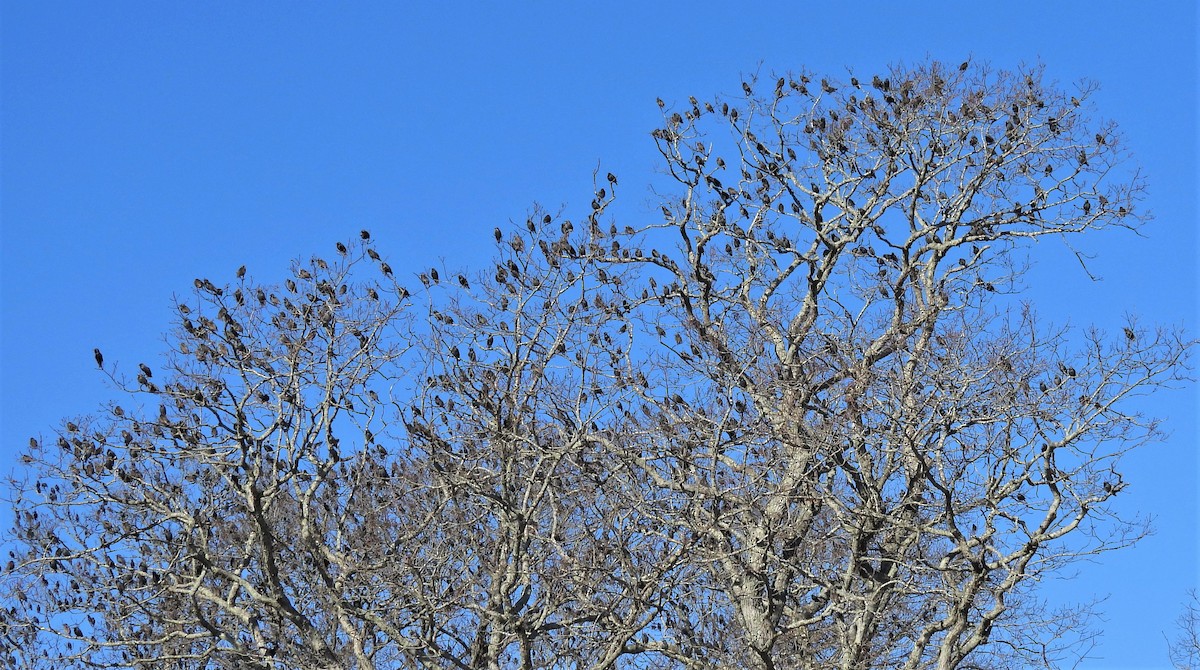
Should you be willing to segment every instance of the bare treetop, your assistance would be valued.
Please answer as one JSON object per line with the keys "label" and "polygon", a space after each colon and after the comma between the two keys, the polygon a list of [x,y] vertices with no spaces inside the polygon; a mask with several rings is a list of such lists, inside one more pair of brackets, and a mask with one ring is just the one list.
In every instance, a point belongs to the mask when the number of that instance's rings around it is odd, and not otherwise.
{"label": "bare treetop", "polygon": [[644,225],[614,220],[608,208],[632,179],[598,172],[590,207],[573,217],[536,210],[522,226],[494,229],[495,259],[474,272],[392,269],[368,232],[335,244],[336,257],[297,263],[282,285],[255,285],[241,270],[229,286],[198,278],[194,296],[180,303],[170,368],[112,380],[130,400],[64,424],[53,437],[31,442],[25,480],[14,482],[16,525],[8,537],[0,641],[13,667],[103,666],[309,668],[1047,668],[1078,653],[1088,636],[1087,611],[1047,612],[1038,597],[1038,580],[1092,554],[1126,546],[1146,533],[1142,520],[1121,518],[1110,503],[1127,486],[1119,467],[1123,454],[1159,437],[1157,420],[1132,411],[1129,399],[1187,378],[1190,342],[1180,331],[1130,322],[1120,334],[1047,328],[1031,305],[1014,302],[1032,241],[1142,225],[1142,183],[1128,164],[1115,127],[1089,118],[1089,86],[1066,92],[1043,81],[1041,71],[995,72],[984,65],[926,62],[859,79],[802,73],[742,83],[742,96],[661,106],[665,123],[652,134],[671,180],[658,187],[662,217]]}

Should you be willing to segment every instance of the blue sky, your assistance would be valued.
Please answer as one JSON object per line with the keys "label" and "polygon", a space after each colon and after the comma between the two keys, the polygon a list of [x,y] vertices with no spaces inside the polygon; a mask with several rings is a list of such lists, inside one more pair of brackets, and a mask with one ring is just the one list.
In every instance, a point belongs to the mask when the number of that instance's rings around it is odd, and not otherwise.
{"label": "blue sky", "polygon": [[[671,102],[738,91],[741,76],[802,67],[841,75],[934,56],[956,63],[970,56],[1003,68],[1042,60],[1050,78],[1068,85],[1084,76],[1101,82],[1097,112],[1119,122],[1150,185],[1149,205],[1157,214],[1143,238],[1113,234],[1089,242],[1101,282],[1089,282],[1075,261],[1049,245],[1030,275],[1030,297],[1054,321],[1114,326],[1128,312],[1148,322],[1185,323],[1196,332],[1197,11],[1191,2],[839,2],[741,3],[727,1],[664,4],[608,2],[587,7],[565,3],[164,3],[2,2],[0,144],[0,470],[10,470],[30,435],[49,430],[65,415],[88,412],[115,395],[92,363],[93,346],[124,368],[158,360],[173,294],[187,294],[195,276],[226,282],[243,262],[257,280],[281,280],[291,258],[331,252],[333,243],[368,227],[399,273],[444,260],[449,267],[477,267],[490,255],[492,226],[523,217],[531,205],[584,207],[598,165],[621,176],[629,216],[652,216],[648,189],[658,165],[649,132],[661,120],[655,97]],[[1170,629],[1187,589],[1197,585],[1196,392],[1188,389],[1155,397],[1147,410],[1170,417],[1171,440],[1130,458],[1128,509],[1155,516],[1157,534],[1134,549],[1081,565],[1079,578],[1051,586],[1056,597],[1080,598],[1107,593],[1105,633],[1083,668],[1167,668],[1163,632]]]}

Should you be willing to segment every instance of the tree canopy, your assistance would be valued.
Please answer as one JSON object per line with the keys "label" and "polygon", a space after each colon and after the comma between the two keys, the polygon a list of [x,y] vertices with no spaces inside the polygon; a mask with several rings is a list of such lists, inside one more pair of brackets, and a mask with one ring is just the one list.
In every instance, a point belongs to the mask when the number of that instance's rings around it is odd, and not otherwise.
{"label": "tree canopy", "polygon": [[124,376],[96,351],[123,399],[32,441],[13,488],[15,517],[0,592],[0,644],[13,667],[490,668],[991,668],[1048,666],[1070,655],[1086,611],[1047,611],[1038,596],[1038,579],[1088,555],[1129,545],[1146,531],[1110,504],[1125,489],[1120,457],[1160,436],[1157,419],[1136,413],[1130,400],[1185,378],[1191,341],[1179,330],[1130,322],[1118,333],[1047,326],[1019,295],[1032,242],[1143,225],[1142,188],[1114,126],[1091,117],[1088,85],[1069,92],[1045,81],[1037,68],[1013,72],[930,61],[856,79],[799,72],[743,83],[741,94],[663,107],[664,124],[652,133],[668,176],[650,221],[620,221],[609,211],[630,180],[598,172],[591,206],[574,215],[536,209],[523,224],[496,228],[493,264],[469,273],[437,266],[411,275],[388,265],[368,232],[337,243],[329,256],[297,261],[283,284],[258,284],[242,269],[229,284],[200,279],[178,308],[167,369]]}

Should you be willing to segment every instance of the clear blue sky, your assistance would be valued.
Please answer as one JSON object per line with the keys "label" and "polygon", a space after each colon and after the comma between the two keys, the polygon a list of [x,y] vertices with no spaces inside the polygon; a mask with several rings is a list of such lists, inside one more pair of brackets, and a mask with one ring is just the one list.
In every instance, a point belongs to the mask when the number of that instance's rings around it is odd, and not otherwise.
{"label": "clear blue sky", "polygon": [[[1042,59],[1051,78],[1067,84],[1087,76],[1102,83],[1097,109],[1120,123],[1151,185],[1149,204],[1157,214],[1145,237],[1111,236],[1094,241],[1096,284],[1051,244],[1032,274],[1030,297],[1060,323],[1113,325],[1127,312],[1196,328],[1197,24],[1195,2],[741,2],[670,3],[610,2],[568,10],[569,3],[259,3],[2,2],[1,268],[0,470],[11,470],[29,436],[50,429],[65,415],[90,411],[114,394],[91,362],[93,346],[127,370],[139,361],[157,362],[173,293],[187,293],[195,276],[226,282],[243,262],[258,280],[280,280],[291,257],[330,253],[334,242],[369,227],[393,267],[413,271],[443,258],[450,267],[478,266],[490,254],[492,226],[523,218],[530,204],[586,206],[596,166],[619,174],[635,215],[652,216],[645,189],[657,166],[649,132],[660,120],[654,97],[675,101],[738,91],[741,74],[797,67],[842,74],[932,56],[956,63],[969,56],[1006,68]],[[1059,598],[1109,593],[1104,636],[1083,668],[1167,668],[1164,639],[1187,589],[1197,585],[1196,392],[1188,390],[1157,397],[1148,409],[1170,417],[1171,440],[1131,459],[1127,508],[1155,516],[1158,533],[1135,549],[1082,565],[1079,578],[1052,587]]]}

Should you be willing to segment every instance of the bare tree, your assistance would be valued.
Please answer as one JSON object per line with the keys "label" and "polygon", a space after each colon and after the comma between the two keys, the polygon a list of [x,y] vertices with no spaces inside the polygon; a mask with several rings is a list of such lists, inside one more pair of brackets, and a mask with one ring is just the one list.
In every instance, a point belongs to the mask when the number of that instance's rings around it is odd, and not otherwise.
{"label": "bare tree", "polygon": [[1170,658],[1175,668],[1179,670],[1192,670],[1200,666],[1200,598],[1194,590],[1188,593],[1188,600],[1185,604],[1183,611],[1177,619],[1178,630],[1174,638],[1169,641],[1169,650]]}
{"label": "bare tree", "polygon": [[467,275],[432,267],[402,286],[369,239],[337,244],[337,257],[297,264],[282,287],[197,280],[195,296],[180,303],[170,370],[127,378],[95,357],[131,402],[66,422],[52,439],[31,441],[24,478],[14,482],[16,524],[9,537],[0,637],[12,666],[343,668],[987,668],[1053,666],[1088,642],[1086,611],[1047,612],[1037,595],[1038,580],[1085,556],[1129,545],[1146,532],[1141,521],[1118,517],[1109,502],[1123,490],[1120,456],[1159,437],[1158,422],[1130,410],[1130,399],[1186,378],[1190,342],[1180,331],[1130,324],[1114,337],[1045,325],[1030,305],[1016,302],[1031,241],[1142,224],[1140,178],[1125,167],[1116,127],[1089,120],[1086,85],[1073,96],[1043,82],[1039,70],[1008,73],[929,62],[859,81],[790,74],[737,96],[664,109],[665,126],[653,132],[670,179],[660,190],[662,218],[647,225],[618,226],[609,210],[619,185],[612,174],[598,178],[590,210],[574,221],[538,210],[524,225],[494,232],[498,251],[492,267]]}

